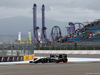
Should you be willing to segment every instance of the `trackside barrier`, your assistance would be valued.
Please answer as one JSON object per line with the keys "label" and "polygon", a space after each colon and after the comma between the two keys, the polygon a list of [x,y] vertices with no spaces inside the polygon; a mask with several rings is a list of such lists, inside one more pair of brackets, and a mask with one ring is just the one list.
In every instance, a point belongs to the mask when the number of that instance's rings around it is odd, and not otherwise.
{"label": "trackside barrier", "polygon": [[17,61],[20,61],[20,57],[17,57]]}
{"label": "trackside barrier", "polygon": [[20,60],[23,61],[23,56],[21,56]]}
{"label": "trackside barrier", "polygon": [[8,57],[7,61],[10,62],[14,61],[13,60],[13,57]]}
{"label": "trackside barrier", "polygon": [[0,62],[10,62],[19,61],[23,61],[23,56],[18,56],[20,57],[0,57]]}
{"label": "trackside barrier", "polygon": [[23,58],[24,61],[33,60],[34,58],[34,54],[30,55],[28,55],[24,56],[24,60]]}
{"label": "trackside barrier", "polygon": [[41,54],[100,54],[100,50],[35,50],[34,53]]}
{"label": "trackside barrier", "polygon": [[34,54],[30,55],[22,56],[17,56],[5,57],[0,57],[0,62],[9,62],[20,61],[24,61],[33,60],[34,58]]}
{"label": "trackside barrier", "polygon": [[2,57],[1,61],[2,63],[5,59],[5,57]]}
{"label": "trackside barrier", "polygon": [[17,61],[17,57],[13,57],[13,61]]}
{"label": "trackside barrier", "polygon": [[23,57],[22,56],[18,56],[20,57],[17,57],[17,61],[23,61]]}
{"label": "trackside barrier", "polygon": [[1,62],[7,62],[8,57],[2,57]]}

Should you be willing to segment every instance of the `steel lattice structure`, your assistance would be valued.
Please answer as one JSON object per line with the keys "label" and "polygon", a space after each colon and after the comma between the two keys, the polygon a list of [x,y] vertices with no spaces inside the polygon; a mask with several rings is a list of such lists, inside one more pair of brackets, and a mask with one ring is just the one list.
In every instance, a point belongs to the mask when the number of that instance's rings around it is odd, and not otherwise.
{"label": "steel lattice structure", "polygon": [[77,25],[79,25],[79,29],[83,28],[81,26],[81,24],[84,28],[84,24],[77,22],[75,23],[69,22],[70,27],[66,27],[67,29],[67,34],[70,35],[75,31],[75,25],[79,24]]}
{"label": "steel lattice structure", "polygon": [[71,34],[70,29],[70,27],[66,27],[67,30],[67,34],[70,35]]}
{"label": "steel lattice structure", "polygon": [[79,29],[83,28],[81,26],[81,24],[84,28],[84,24],[77,22],[75,23],[74,24],[74,25],[78,24],[79,25]]}
{"label": "steel lattice structure", "polygon": [[70,29],[70,34],[71,34],[75,31],[75,27],[74,23],[70,22],[69,21]]}
{"label": "steel lattice structure", "polygon": [[51,36],[53,41],[55,41],[55,39],[57,36],[60,37],[62,36],[60,27],[56,26],[54,26],[51,31]]}

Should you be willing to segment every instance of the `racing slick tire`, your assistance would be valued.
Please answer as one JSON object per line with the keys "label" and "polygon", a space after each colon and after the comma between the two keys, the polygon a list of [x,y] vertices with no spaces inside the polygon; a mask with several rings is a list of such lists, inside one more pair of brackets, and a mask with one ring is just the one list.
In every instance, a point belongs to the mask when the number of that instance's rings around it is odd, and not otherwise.
{"label": "racing slick tire", "polygon": [[29,61],[29,63],[33,63],[33,61]]}
{"label": "racing slick tire", "polygon": [[47,63],[49,61],[45,58],[44,58],[42,59],[41,60],[42,63]]}
{"label": "racing slick tire", "polygon": [[63,62],[66,63],[68,62],[68,59],[64,59]]}

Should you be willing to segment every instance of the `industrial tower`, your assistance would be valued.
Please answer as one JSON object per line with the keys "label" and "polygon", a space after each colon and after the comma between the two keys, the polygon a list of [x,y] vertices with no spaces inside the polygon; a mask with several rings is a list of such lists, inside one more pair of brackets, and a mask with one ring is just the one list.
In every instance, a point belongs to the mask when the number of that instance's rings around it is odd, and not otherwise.
{"label": "industrial tower", "polygon": [[42,5],[42,26],[41,39],[42,43],[47,43],[47,41],[46,30],[47,28],[45,26],[45,7],[46,6]]}
{"label": "industrial tower", "polygon": [[38,31],[39,27],[37,27],[37,5],[35,3],[33,6],[33,41],[35,42],[39,42],[38,37]]}

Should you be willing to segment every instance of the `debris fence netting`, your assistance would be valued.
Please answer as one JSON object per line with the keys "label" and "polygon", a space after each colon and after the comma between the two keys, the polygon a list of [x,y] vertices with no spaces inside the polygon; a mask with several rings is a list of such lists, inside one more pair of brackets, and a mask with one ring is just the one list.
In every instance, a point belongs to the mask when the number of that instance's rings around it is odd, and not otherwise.
{"label": "debris fence netting", "polygon": [[21,56],[34,54],[34,45],[32,44],[12,44],[14,43],[10,44],[2,43],[4,44],[0,44],[0,56]]}
{"label": "debris fence netting", "polygon": [[44,44],[46,45],[40,44],[36,44],[34,49],[37,50],[100,50],[100,42],[78,42],[74,43],[70,42],[64,43],[55,42],[57,43]]}

